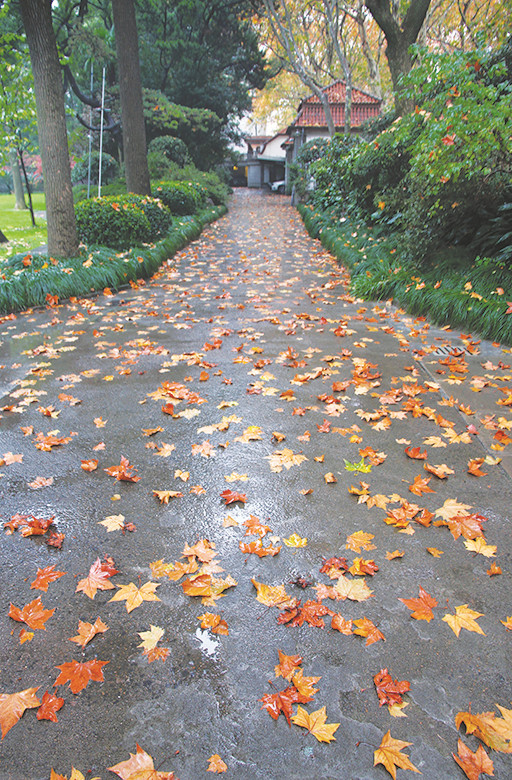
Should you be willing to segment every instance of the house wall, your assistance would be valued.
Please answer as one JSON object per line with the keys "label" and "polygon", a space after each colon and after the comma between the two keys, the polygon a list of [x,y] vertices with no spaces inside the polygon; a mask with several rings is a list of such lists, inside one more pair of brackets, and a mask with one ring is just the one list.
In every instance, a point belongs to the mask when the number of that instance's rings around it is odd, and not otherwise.
{"label": "house wall", "polygon": [[284,161],[285,157],[285,153],[281,146],[288,136],[286,135],[279,135],[272,139],[266,144],[264,149],[263,156],[273,158],[280,158]]}

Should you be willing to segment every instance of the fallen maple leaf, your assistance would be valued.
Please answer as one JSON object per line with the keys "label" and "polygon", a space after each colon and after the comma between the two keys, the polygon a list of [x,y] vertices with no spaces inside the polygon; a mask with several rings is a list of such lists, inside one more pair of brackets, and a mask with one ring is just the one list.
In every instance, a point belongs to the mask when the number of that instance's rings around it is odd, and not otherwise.
{"label": "fallen maple leaf", "polygon": [[321,676],[317,677],[313,676],[304,676],[302,669],[297,669],[293,675],[292,682],[300,695],[299,701],[302,703],[306,703],[314,698],[314,696],[318,691],[318,689],[313,687],[321,678]]}
{"label": "fallen maple leaf", "polygon": [[396,780],[396,767],[403,769],[410,770],[417,773],[421,773],[411,762],[408,756],[401,753],[404,748],[410,746],[412,743],[399,740],[392,738],[389,730],[384,736],[378,749],[374,751],[374,766],[382,763],[394,780]]}
{"label": "fallen maple leaf", "polygon": [[33,589],[38,589],[44,592],[47,592],[49,584],[54,581],[65,575],[65,572],[55,571],[55,565],[50,566],[38,569],[36,579],[31,583],[30,588]]}
{"label": "fallen maple leaf", "polygon": [[447,613],[442,619],[443,621],[448,623],[456,635],[458,637],[462,628],[472,632],[478,633],[485,636],[484,632],[476,622],[479,617],[483,616],[483,614],[470,609],[467,604],[454,607],[457,614],[453,615]]}
{"label": "fallen maple leaf", "polygon": [[28,486],[35,490],[36,489],[40,489],[44,487],[52,485],[54,481],[53,477],[46,478],[41,476],[35,478],[32,482],[28,483],[27,482]]}
{"label": "fallen maple leaf", "polygon": [[303,658],[299,655],[286,655],[280,650],[278,650],[279,660],[279,664],[275,666],[275,674],[276,678],[281,676],[289,682],[303,662]]}
{"label": "fallen maple leaf", "polygon": [[379,700],[379,706],[388,705],[402,704],[402,694],[410,690],[410,683],[406,680],[400,681],[392,678],[387,668],[380,670],[373,678]]}
{"label": "fallen maple leaf", "polygon": [[160,772],[155,769],[153,758],[148,754],[137,744],[136,747],[136,754],[130,754],[130,759],[119,763],[114,766],[109,767],[109,771],[113,772],[119,776],[122,780],[179,780],[172,772]]}
{"label": "fallen maple leaf", "polygon": [[294,533],[287,538],[282,538],[286,546],[296,548],[302,548],[307,546],[307,538],[300,537],[297,533]]}
{"label": "fallen maple leaf", "polygon": [[142,478],[134,475],[130,470],[134,468],[134,466],[130,465],[129,461],[125,456],[121,456],[120,466],[105,467],[104,471],[111,476],[115,477],[117,481],[123,481],[136,482]]}
{"label": "fallen maple leaf", "polygon": [[347,599],[354,601],[362,601],[366,600],[372,596],[373,592],[367,585],[364,579],[352,580],[342,575],[337,581],[334,587],[336,597],[343,600]]}
{"label": "fallen maple leaf", "polygon": [[209,763],[207,770],[207,772],[220,773],[226,772],[228,767],[218,754],[214,754],[208,759]]}
{"label": "fallen maple leaf", "polygon": [[434,547],[426,547],[427,551],[434,557],[439,557],[444,554],[444,551],[438,549]]}
{"label": "fallen maple leaf", "polygon": [[56,714],[56,712],[62,708],[65,702],[63,698],[58,697],[54,694],[46,691],[42,697],[41,704],[36,714],[37,720],[45,719],[57,723],[58,721]]}
{"label": "fallen maple leaf", "polygon": [[512,630],[512,616],[508,616],[505,620],[500,620],[500,621],[507,629]]}
{"label": "fallen maple leaf", "polygon": [[409,485],[409,491],[416,495],[420,496],[424,493],[436,493],[428,485],[431,478],[422,478],[420,474],[414,478],[414,482]]}
{"label": "fallen maple leaf", "polygon": [[376,549],[375,544],[374,546],[371,542],[375,535],[361,531],[357,531],[346,538],[346,549],[350,549],[359,554],[362,550],[367,550]]}
{"label": "fallen maple leaf", "polygon": [[94,599],[97,590],[107,590],[114,589],[114,585],[108,579],[118,572],[114,565],[113,558],[106,556],[103,562],[98,557],[91,567],[87,577],[79,581],[75,592],[83,591],[89,598]]}
{"label": "fallen maple leaf", "polygon": [[485,476],[489,473],[481,471],[481,467],[485,460],[485,458],[476,458],[468,461],[468,473],[472,475],[478,477]]}
{"label": "fallen maple leaf", "polygon": [[353,632],[354,634],[366,637],[367,640],[364,646],[368,646],[380,640],[385,641],[385,637],[372,621],[365,617],[361,619],[354,620],[353,623],[356,627]]}
{"label": "fallen maple leaf", "polygon": [[411,617],[412,617],[418,620],[425,620],[428,622],[434,618],[433,607],[436,607],[438,603],[436,599],[431,596],[420,586],[419,589],[419,597],[408,599],[399,598],[408,608],[412,610]]}
{"label": "fallen maple leaf", "polygon": [[503,716],[502,718],[497,718],[494,712],[487,712],[476,714],[470,712],[458,712],[455,718],[455,725],[458,730],[463,722],[468,734],[473,734],[490,748],[502,753],[512,754],[512,710],[496,705]]}
{"label": "fallen maple leaf", "polygon": [[303,606],[299,600],[295,605],[285,607],[284,611],[278,618],[278,623],[283,624],[288,624],[291,626],[302,626],[305,622],[315,627],[324,628],[325,624],[323,616],[332,614],[331,610],[318,601],[308,600]]}
{"label": "fallen maple leaf", "polygon": [[229,635],[228,623],[218,615],[208,612],[197,617],[201,621],[201,629],[211,629],[212,634],[225,635]]}
{"label": "fallen maple leaf", "polygon": [[454,473],[454,470],[450,468],[445,464],[431,465],[425,462],[424,465],[424,469],[433,474],[440,479],[446,479],[449,475]]}
{"label": "fallen maple leaf", "polygon": [[420,447],[415,447],[411,448],[407,446],[404,451],[406,455],[410,458],[415,459],[426,459],[428,456],[427,450],[422,452],[421,451]]}
{"label": "fallen maple leaf", "polygon": [[490,566],[488,570],[486,570],[486,573],[490,576],[502,574],[502,571],[500,566],[496,564],[497,563],[493,561]]}
{"label": "fallen maple leaf", "polygon": [[83,648],[99,633],[103,633],[108,630],[108,627],[99,616],[93,624],[79,620],[78,627],[78,635],[69,639],[69,641],[73,641]]}
{"label": "fallen maple leaf", "polygon": [[91,472],[96,470],[98,466],[98,460],[92,459],[88,459],[90,460],[81,460],[81,467],[84,471]]}
{"label": "fallen maple leaf", "polygon": [[22,716],[26,709],[39,707],[41,703],[35,695],[39,687],[35,687],[11,694],[0,694],[0,725],[2,732],[2,740],[8,732],[18,721]]}
{"label": "fallen maple leaf", "polygon": [[183,497],[183,493],[179,491],[166,490],[164,491],[152,490],[153,494],[160,500],[160,503],[167,504],[171,498]]}
{"label": "fallen maple leaf", "polygon": [[235,492],[229,489],[225,489],[220,495],[224,500],[226,505],[231,503],[240,502],[245,504],[247,500],[246,494]]}
{"label": "fallen maple leaf", "polygon": [[31,628],[36,629],[46,630],[44,623],[54,614],[55,608],[49,610],[45,609],[41,601],[41,596],[37,598],[20,609],[11,603],[8,616],[19,622],[23,622]]}
{"label": "fallen maple leaf", "polygon": [[97,523],[105,526],[108,532],[112,532],[117,530],[121,530],[125,525],[125,516],[121,514],[119,515],[112,515],[107,517],[103,520]]}
{"label": "fallen maple leaf", "polygon": [[272,694],[266,694],[258,700],[263,702],[261,709],[266,709],[272,718],[277,720],[282,711],[290,727],[291,725],[292,706],[299,701],[300,695],[295,686],[289,686],[283,691]]}
{"label": "fallen maple leaf", "polygon": [[474,754],[463,742],[459,737],[458,744],[458,754],[451,753],[455,761],[464,772],[468,780],[479,780],[481,774],[493,775],[494,764],[480,744]]}
{"label": "fallen maple leaf", "polygon": [[345,635],[351,635],[353,632],[352,628],[353,624],[353,620],[346,620],[339,614],[334,614],[331,621],[331,628],[337,630],[341,633]]}
{"label": "fallen maple leaf", "polygon": [[102,667],[110,661],[102,661],[95,659],[81,663],[74,660],[55,667],[61,671],[53,686],[63,685],[69,682],[72,693],[76,694],[85,689],[90,681],[96,681],[100,682],[104,681],[103,672]]}
{"label": "fallen maple leaf", "polygon": [[283,467],[289,470],[294,465],[299,465],[308,458],[300,453],[293,453],[292,449],[284,448],[286,449],[276,451],[269,456],[265,456],[267,460],[269,460],[271,471],[278,473],[282,472]]}
{"label": "fallen maple leaf", "polygon": [[274,586],[270,586],[259,582],[254,579],[250,579],[257,591],[256,599],[263,604],[270,607],[274,606],[283,607],[289,606],[295,603],[295,600],[286,593],[284,585]]}
{"label": "fallen maple leaf", "polygon": [[335,739],[334,735],[340,724],[338,723],[326,723],[326,708],[324,707],[316,711],[309,713],[299,705],[297,712],[291,719],[294,724],[305,728],[320,742],[324,742],[329,743]]}
{"label": "fallen maple leaf", "polygon": [[139,588],[133,582],[126,585],[116,585],[119,590],[110,600],[110,602],[126,601],[126,611],[130,612],[141,605],[145,601],[161,601],[155,594],[156,589],[161,583],[154,583],[149,581]]}
{"label": "fallen maple leaf", "polygon": [[480,536],[475,539],[466,539],[464,542],[464,546],[469,550],[477,554],[481,554],[485,557],[494,557],[498,548],[494,545],[488,545],[483,537]]}

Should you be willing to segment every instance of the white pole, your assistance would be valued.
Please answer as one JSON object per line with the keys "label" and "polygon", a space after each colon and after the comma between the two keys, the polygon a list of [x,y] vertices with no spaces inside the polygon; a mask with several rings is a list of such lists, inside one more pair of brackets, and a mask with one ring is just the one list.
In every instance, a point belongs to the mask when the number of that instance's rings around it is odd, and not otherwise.
{"label": "white pole", "polygon": [[[92,160],[91,161],[92,151],[92,129],[89,130],[88,169],[87,192],[87,200],[90,196],[91,170],[91,166]],[[91,83],[90,87],[91,99],[93,92],[93,63],[91,59]],[[90,106],[89,117],[89,126],[92,127],[92,106]]]}
{"label": "white pole", "polygon": [[103,66],[102,87],[101,110],[100,133],[99,165],[98,184],[98,197],[102,196],[101,195],[102,163],[103,136],[104,114],[105,83],[105,76],[106,70]]}

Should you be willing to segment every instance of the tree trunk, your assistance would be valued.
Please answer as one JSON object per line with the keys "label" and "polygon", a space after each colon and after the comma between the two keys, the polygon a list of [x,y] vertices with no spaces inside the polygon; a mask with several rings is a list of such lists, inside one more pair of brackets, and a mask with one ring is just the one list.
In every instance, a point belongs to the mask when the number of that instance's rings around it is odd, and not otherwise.
{"label": "tree trunk", "polygon": [[125,163],[127,191],[139,194],[151,194],[150,183],[147,161],[147,155],[138,46],[138,40],[134,4],[133,0],[112,0],[112,4],[119,78],[123,141],[123,147]]}
{"label": "tree trunk", "polygon": [[20,8],[31,58],[37,113],[38,135],[45,188],[49,254],[56,257],[69,257],[78,255],[78,242],[73,201],[61,70],[56,45],[51,16],[51,0],[20,0]]}
{"label": "tree trunk", "polygon": [[9,240],[1,230],[0,231],[0,243],[7,243]]}
{"label": "tree trunk", "polygon": [[416,42],[430,5],[431,0],[411,0],[401,24],[397,18],[395,5],[393,0],[365,0],[365,4],[385,36],[387,44],[386,53],[392,79],[396,110],[399,116],[414,110],[414,99],[403,97],[400,93],[400,77],[409,73],[412,66],[412,59],[408,48]]}
{"label": "tree trunk", "polygon": [[26,210],[27,206],[25,201],[20,169],[17,154],[15,149],[11,149],[9,153],[9,161],[12,173],[13,184],[13,188],[15,196],[15,210]]}

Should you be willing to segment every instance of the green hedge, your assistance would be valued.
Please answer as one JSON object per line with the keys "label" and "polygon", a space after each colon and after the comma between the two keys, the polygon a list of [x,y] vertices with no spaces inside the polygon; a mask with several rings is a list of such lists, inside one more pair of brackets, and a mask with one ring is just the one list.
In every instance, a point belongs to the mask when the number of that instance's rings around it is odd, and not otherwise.
{"label": "green hedge", "polygon": [[7,314],[32,307],[43,306],[48,302],[47,296],[57,296],[60,301],[73,296],[82,297],[107,288],[117,290],[138,279],[152,276],[164,261],[199,236],[204,226],[222,216],[227,210],[225,205],[204,210],[192,217],[185,217],[175,220],[166,236],[156,244],[141,248],[134,248],[124,253],[113,253],[111,248],[95,247],[76,258],[58,261],[46,256],[26,254],[13,255],[7,262],[0,264],[0,314]]}
{"label": "green hedge", "polygon": [[205,205],[207,194],[205,188],[196,182],[160,182],[152,187],[154,193],[169,209],[172,215],[189,215],[194,213]]}

